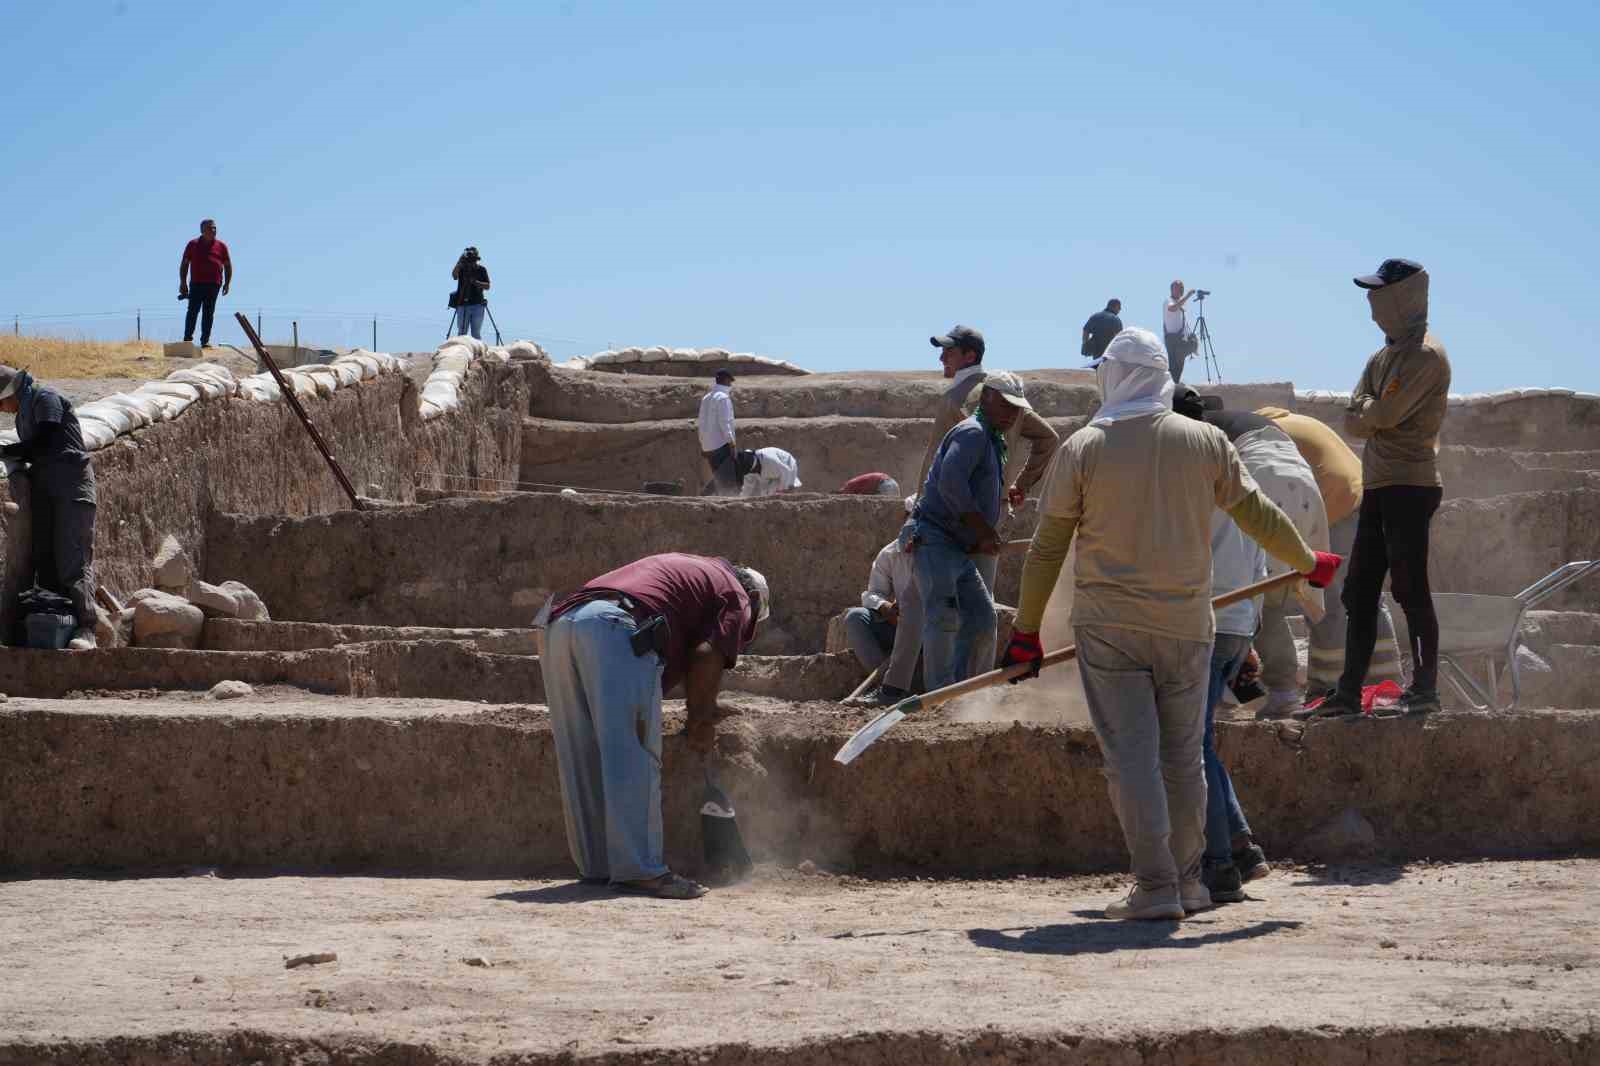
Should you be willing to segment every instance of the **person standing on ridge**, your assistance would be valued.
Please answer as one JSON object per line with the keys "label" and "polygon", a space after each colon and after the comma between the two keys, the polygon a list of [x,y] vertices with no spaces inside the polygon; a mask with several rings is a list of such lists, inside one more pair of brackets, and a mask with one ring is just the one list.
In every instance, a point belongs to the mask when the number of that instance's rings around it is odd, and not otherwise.
{"label": "person standing on ridge", "polygon": [[1087,359],[1100,359],[1113,339],[1124,329],[1119,316],[1122,305],[1119,299],[1114,298],[1108,301],[1104,309],[1090,316],[1082,328],[1081,354]]}
{"label": "person standing on ridge", "polygon": [[227,245],[216,238],[217,228],[213,219],[205,219],[200,222],[200,236],[189,241],[181,257],[179,273],[179,298],[189,302],[185,317],[184,342],[193,343],[196,320],[200,316],[202,350],[210,346],[216,303],[219,295],[226,295],[230,292],[233,270]]}
{"label": "person standing on ridge", "polygon": [[467,246],[452,269],[452,277],[457,283],[453,306],[457,316],[457,335],[469,335],[476,339],[481,339],[483,322],[487,307],[486,293],[491,287],[489,272],[481,262],[478,250],[472,246]]}
{"label": "person standing on ridge", "polygon": [[1207,795],[1203,751],[1206,692],[1213,646],[1211,515],[1219,507],[1269,552],[1322,586],[1340,562],[1335,555],[1312,552],[1290,521],[1255,484],[1223,431],[1172,411],[1174,388],[1159,338],[1137,327],[1118,334],[1095,367],[1103,404],[1088,425],[1068,438],[1052,464],[1042,496],[1040,521],[1024,565],[1018,611],[1004,664],[1039,664],[1044,656],[1038,630],[1074,536],[1077,540],[1073,616],[1079,668],[1094,730],[1101,746],[1112,805],[1122,827],[1137,884],[1105,912],[1113,919],[1179,919],[1213,904],[1202,879]]}
{"label": "person standing on ridge", "polygon": [[1194,294],[1193,290],[1185,291],[1182,280],[1174,280],[1169,287],[1170,297],[1164,305],[1163,312],[1164,343],[1171,375],[1175,383],[1181,382],[1185,361],[1197,349],[1197,342],[1187,323],[1185,304]]}
{"label": "person standing on ridge", "polygon": [[1445,348],[1428,329],[1429,276],[1420,264],[1404,259],[1387,259],[1374,274],[1353,279],[1367,294],[1372,318],[1384,334],[1386,343],[1370,358],[1353,392],[1343,421],[1346,434],[1366,441],[1362,456],[1363,495],[1344,593],[1347,621],[1345,663],[1335,692],[1311,716],[1341,717],[1361,714],[1361,691],[1376,644],[1378,611],[1386,573],[1407,621],[1414,674],[1401,700],[1407,714],[1426,714],[1440,709],[1437,682],[1439,630],[1427,571],[1431,521],[1443,497],[1437,462],[1439,435],[1447,410],[1451,368]]}
{"label": "person standing on ridge", "polygon": [[739,494],[741,487],[735,460],[735,421],[730,392],[736,378],[729,369],[719,369],[714,376],[714,384],[702,397],[698,408],[697,428],[701,453],[711,469],[713,479],[707,483],[701,495],[735,496]]}

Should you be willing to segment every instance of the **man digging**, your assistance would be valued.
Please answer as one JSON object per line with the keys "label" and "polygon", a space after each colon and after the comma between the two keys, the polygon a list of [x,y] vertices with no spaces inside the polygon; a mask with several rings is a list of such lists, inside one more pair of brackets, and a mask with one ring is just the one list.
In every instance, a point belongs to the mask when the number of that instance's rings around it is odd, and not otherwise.
{"label": "man digging", "polygon": [[1213,904],[1201,877],[1207,800],[1202,751],[1207,689],[1215,625],[1211,604],[1210,513],[1219,507],[1271,554],[1323,586],[1340,561],[1335,555],[1311,552],[1289,519],[1255,486],[1223,431],[1172,412],[1173,385],[1160,339],[1145,329],[1127,329],[1117,335],[1095,366],[1102,402],[1099,412],[1064,444],[1050,469],[1041,501],[1041,518],[1024,566],[1018,612],[1005,664],[1038,663],[1043,655],[1038,629],[1073,538],[1078,536],[1073,614],[1078,661],[1091,719],[1102,750],[1110,795],[1131,855],[1135,886],[1105,912],[1113,919],[1179,919]]}
{"label": "man digging", "polygon": [[706,887],[671,872],[665,864],[661,804],[662,694],[684,681],[688,719],[685,735],[690,749],[703,754],[713,750],[721,676],[754,639],[757,625],[771,614],[766,579],[757,571],[716,558],[670,553],[649,556],[600,576],[556,602],[549,611],[542,668],[556,748],[570,851],[585,883],[609,883],[619,891],[681,901],[705,895]]}

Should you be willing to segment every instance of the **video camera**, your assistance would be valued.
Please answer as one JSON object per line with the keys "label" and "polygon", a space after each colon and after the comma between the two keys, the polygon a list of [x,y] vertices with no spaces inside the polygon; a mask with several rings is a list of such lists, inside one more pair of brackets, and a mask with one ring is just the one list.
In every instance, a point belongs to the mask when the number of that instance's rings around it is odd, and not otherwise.
{"label": "video camera", "polygon": [[1203,299],[1210,296],[1211,292],[1208,290],[1196,289],[1194,293],[1195,298]]}
{"label": "video camera", "polygon": [[474,247],[468,246],[461,255],[460,260],[466,262],[476,262],[479,258],[479,251]]}

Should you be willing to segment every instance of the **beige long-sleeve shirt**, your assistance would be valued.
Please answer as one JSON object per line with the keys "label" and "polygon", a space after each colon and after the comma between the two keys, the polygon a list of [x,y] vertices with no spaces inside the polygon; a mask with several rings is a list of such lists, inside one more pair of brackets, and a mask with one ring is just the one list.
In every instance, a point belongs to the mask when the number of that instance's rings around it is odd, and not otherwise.
{"label": "beige long-sleeve shirt", "polygon": [[[1027,440],[1029,448],[1026,461],[1011,483],[1027,494],[1042,477],[1060,443],[1059,434],[1032,409],[1024,409],[1005,435],[1009,454],[1007,475],[1014,470],[1019,442]],[[980,365],[960,372],[941,396],[934,418],[933,432],[915,486],[917,493],[921,491],[940,445],[950,430],[973,413],[977,406],[979,389],[986,375]]]}

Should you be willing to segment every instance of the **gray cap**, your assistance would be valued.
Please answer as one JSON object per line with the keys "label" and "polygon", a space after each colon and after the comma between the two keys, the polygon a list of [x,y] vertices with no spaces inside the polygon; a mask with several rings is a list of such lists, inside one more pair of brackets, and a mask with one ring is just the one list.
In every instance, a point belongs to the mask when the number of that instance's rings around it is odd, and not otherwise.
{"label": "gray cap", "polygon": [[976,351],[980,356],[984,354],[986,349],[985,341],[981,332],[975,328],[957,324],[946,335],[930,337],[930,342],[933,346],[945,349],[958,348]]}
{"label": "gray cap", "polygon": [[12,367],[0,364],[0,399],[8,398],[15,393],[20,382],[20,371]]}
{"label": "gray cap", "polygon": [[1031,410],[1031,405],[1025,396],[1022,379],[1014,373],[1003,370],[989,371],[983,380],[983,388],[992,390],[1000,394],[1012,405]]}

